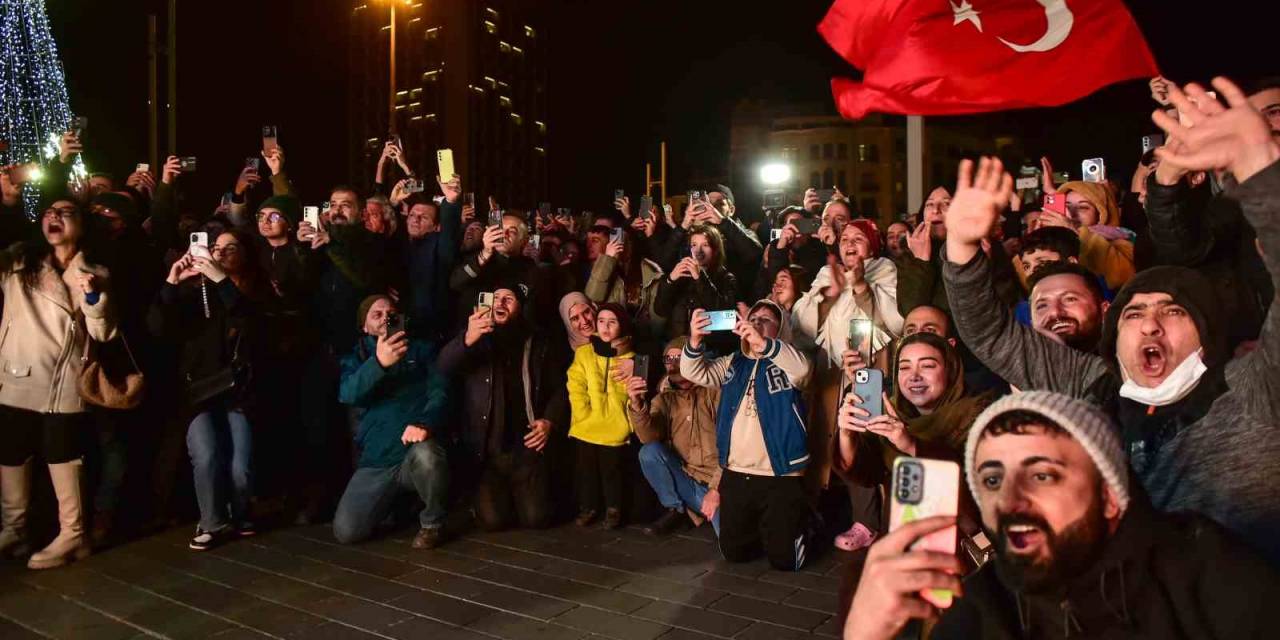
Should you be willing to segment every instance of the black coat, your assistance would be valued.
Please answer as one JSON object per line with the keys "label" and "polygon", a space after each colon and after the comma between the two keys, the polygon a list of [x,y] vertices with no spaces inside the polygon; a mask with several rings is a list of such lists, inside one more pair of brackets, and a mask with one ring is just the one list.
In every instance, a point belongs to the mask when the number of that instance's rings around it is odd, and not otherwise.
{"label": "black coat", "polygon": [[[443,347],[436,362],[437,369],[463,386],[463,413],[467,424],[461,430],[461,439],[471,453],[484,459],[492,422],[493,387],[498,384],[494,352],[496,346],[491,334],[470,347],[465,346],[465,329]],[[567,435],[570,415],[566,379],[570,353],[564,338],[549,332],[533,331],[522,341],[528,356],[520,359],[528,368],[522,374],[527,383],[525,391],[532,407],[534,419],[546,419],[552,423],[553,432]],[[524,399],[515,399],[523,407]]]}
{"label": "black coat", "polygon": [[[253,363],[258,360],[259,306],[237,288],[229,277],[218,283],[206,282],[204,294],[200,285],[202,277],[179,285],[163,284],[148,314],[148,325],[153,335],[177,345],[179,356],[179,375],[187,383],[204,379],[230,368],[233,359]],[[251,400],[251,386],[236,392],[236,404],[244,404]],[[206,292],[208,313],[206,318],[205,307]]]}
{"label": "black coat", "polygon": [[1152,510],[1145,495],[1138,491],[1101,558],[1058,593],[1034,595],[1014,592],[1007,587],[992,562],[964,581],[965,593],[943,617],[931,636],[934,640],[973,639],[1091,638],[1095,639],[1144,638],[1165,640],[1274,638],[1276,634],[1268,609],[1280,596],[1280,575],[1260,556],[1208,518],[1193,514],[1164,515]]}

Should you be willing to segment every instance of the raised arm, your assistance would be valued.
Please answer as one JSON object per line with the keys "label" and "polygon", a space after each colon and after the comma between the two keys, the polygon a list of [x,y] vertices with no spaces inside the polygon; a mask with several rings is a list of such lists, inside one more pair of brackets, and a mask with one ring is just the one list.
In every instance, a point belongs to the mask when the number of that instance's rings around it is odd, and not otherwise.
{"label": "raised arm", "polygon": [[998,222],[1000,209],[1012,190],[1012,177],[1005,173],[999,159],[982,158],[975,177],[973,161],[962,161],[956,194],[946,217],[947,237],[943,260],[943,274],[950,307],[961,339],[980,361],[995,373],[1020,389],[1048,390],[1083,398],[1101,376],[1107,375],[1105,361],[1099,356],[1084,353],[1055,342],[1016,322],[1012,312],[999,303],[993,280],[991,263],[981,248],[981,242]]}

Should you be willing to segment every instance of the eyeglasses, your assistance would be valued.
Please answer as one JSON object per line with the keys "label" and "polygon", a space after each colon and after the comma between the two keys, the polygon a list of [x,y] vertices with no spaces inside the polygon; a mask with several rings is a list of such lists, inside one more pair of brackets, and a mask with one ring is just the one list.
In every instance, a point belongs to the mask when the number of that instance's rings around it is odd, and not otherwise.
{"label": "eyeglasses", "polygon": [[75,216],[77,212],[76,207],[66,206],[64,207],[51,207],[44,212],[43,217],[47,218],[56,216],[65,219],[69,219]]}
{"label": "eyeglasses", "polygon": [[259,223],[265,221],[273,224],[281,222],[285,219],[281,214],[274,212],[268,213],[260,213],[256,216]]}
{"label": "eyeglasses", "polygon": [[675,364],[679,362],[682,356],[678,355],[672,356],[668,355],[663,357],[664,364]]}

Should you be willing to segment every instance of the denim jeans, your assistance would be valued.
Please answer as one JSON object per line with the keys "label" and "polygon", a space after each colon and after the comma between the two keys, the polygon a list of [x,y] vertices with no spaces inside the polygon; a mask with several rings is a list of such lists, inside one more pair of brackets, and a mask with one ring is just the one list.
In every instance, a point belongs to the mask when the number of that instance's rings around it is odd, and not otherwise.
{"label": "denim jeans", "polygon": [[436,439],[413,444],[407,449],[403,461],[398,465],[386,468],[364,467],[356,469],[339,502],[333,520],[334,536],[340,543],[349,544],[367,540],[391,511],[396,496],[402,491],[414,491],[425,505],[419,516],[421,528],[442,527],[446,514],[446,500],[448,485],[448,465],[446,451]]}
{"label": "denim jeans", "polygon": [[242,411],[218,406],[209,409],[195,416],[189,426],[186,441],[193,468],[193,480],[200,513],[200,528],[204,531],[214,532],[247,518],[251,493],[252,434],[250,425]]}
{"label": "denim jeans", "polygon": [[[709,487],[693,479],[683,468],[683,460],[664,442],[653,442],[643,446],[640,451],[639,458],[641,469],[646,479],[657,495],[660,502],[664,508],[682,510],[686,507],[700,513],[703,499],[709,491]],[[711,521],[713,527],[718,537],[720,530],[720,513],[718,509]]]}

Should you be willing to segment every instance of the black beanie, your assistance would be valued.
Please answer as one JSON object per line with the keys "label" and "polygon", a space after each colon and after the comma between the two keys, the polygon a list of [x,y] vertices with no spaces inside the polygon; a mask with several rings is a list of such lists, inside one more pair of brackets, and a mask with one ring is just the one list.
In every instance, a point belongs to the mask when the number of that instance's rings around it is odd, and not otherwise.
{"label": "black beanie", "polygon": [[1197,270],[1176,266],[1158,266],[1139,272],[1117,293],[1106,314],[1100,348],[1101,354],[1111,358],[1111,364],[1115,364],[1118,324],[1122,311],[1135,295],[1141,293],[1167,293],[1173,301],[1187,310],[1196,325],[1204,353],[1203,360],[1209,368],[1225,363],[1227,359],[1226,344],[1215,313],[1222,306],[1211,282]]}
{"label": "black beanie", "polygon": [[302,215],[301,205],[296,197],[289,195],[275,195],[262,202],[257,211],[260,212],[264,209],[270,208],[278,210],[284,217],[292,229],[298,228]]}

